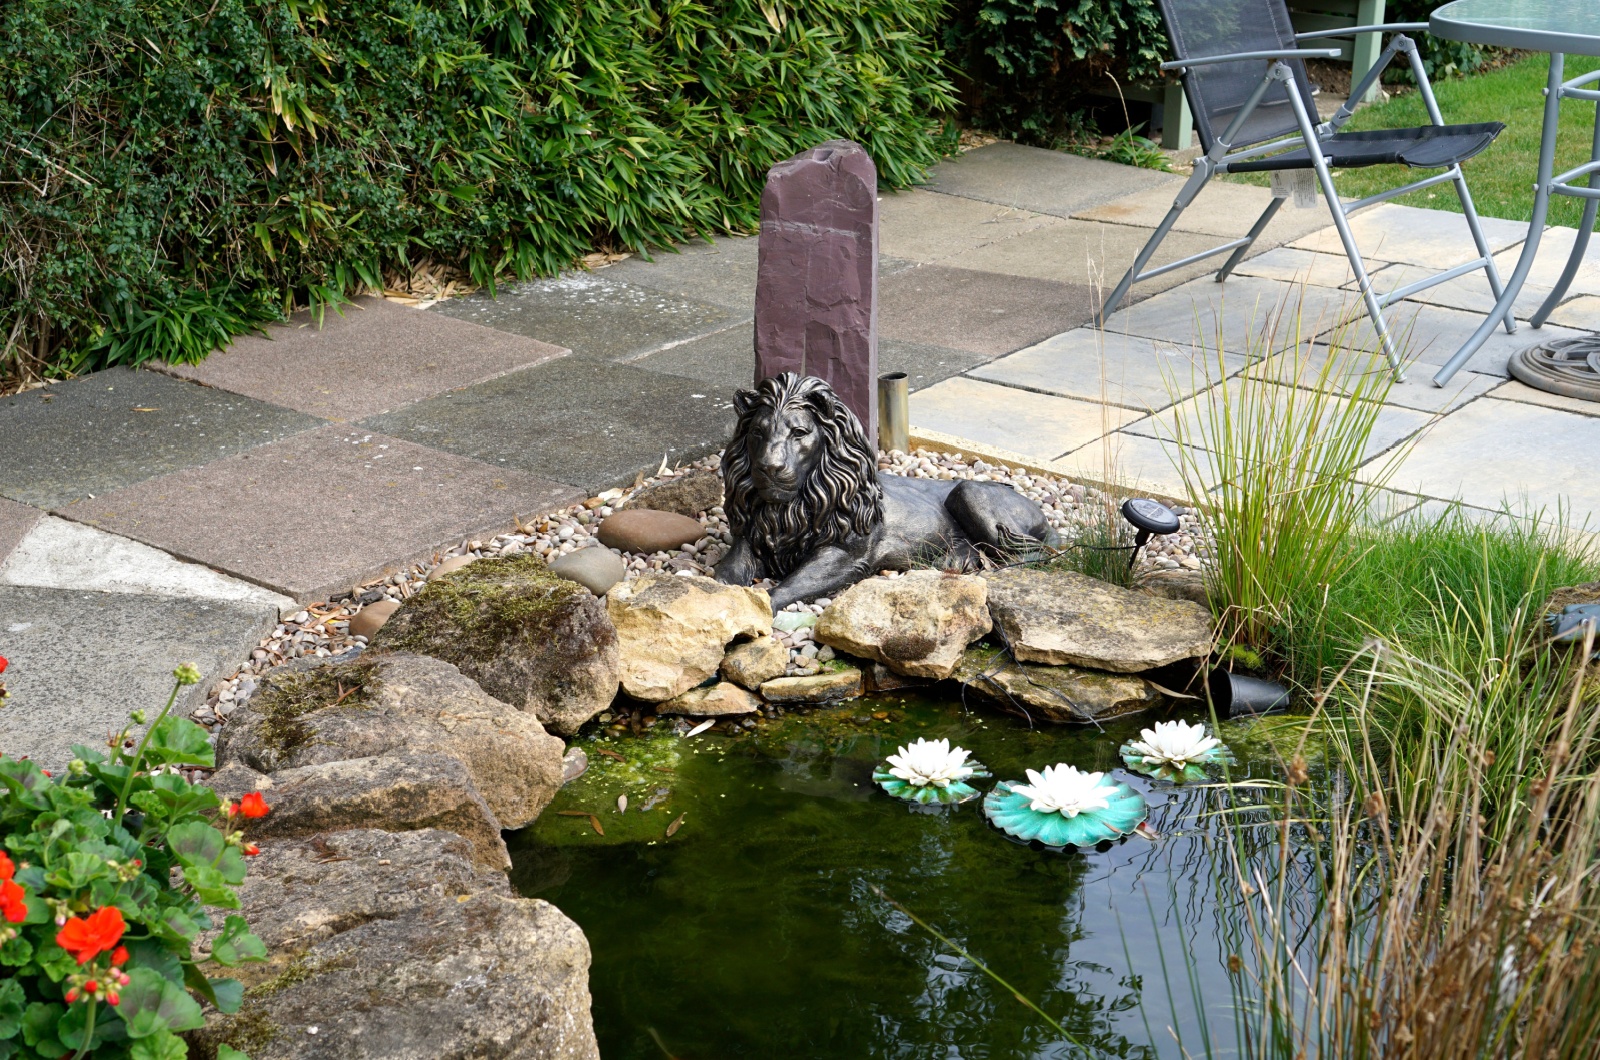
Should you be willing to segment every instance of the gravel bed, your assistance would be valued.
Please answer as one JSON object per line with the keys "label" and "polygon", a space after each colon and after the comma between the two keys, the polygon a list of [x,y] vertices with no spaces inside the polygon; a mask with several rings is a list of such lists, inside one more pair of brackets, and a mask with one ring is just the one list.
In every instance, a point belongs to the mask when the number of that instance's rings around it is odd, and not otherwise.
{"label": "gravel bed", "polygon": [[[458,556],[493,557],[535,551],[547,560],[594,544],[598,525],[638,489],[696,470],[718,468],[720,454],[640,480],[629,490],[609,490],[579,504],[519,524],[515,531],[484,539],[465,540],[436,554],[432,561],[358,587],[325,602],[309,605],[283,620],[192,716],[213,730],[256,691],[262,674],[291,660],[308,657],[329,658],[365,646],[366,638],[349,634],[349,619],[365,606],[383,599],[403,601],[421,590],[434,566]],[[880,455],[879,468],[909,477],[1007,482],[1041,507],[1051,525],[1067,540],[1073,540],[1106,499],[1099,491],[1060,477],[1041,475],[958,455],[918,451]],[[627,580],[648,574],[709,575],[732,539],[726,518],[720,506],[702,516],[706,535],[679,550],[643,555],[624,553]],[[1192,509],[1176,508],[1182,525],[1179,533],[1152,540],[1140,555],[1139,570],[1199,570],[1209,551]],[[774,634],[790,651],[789,675],[814,674],[835,656],[831,648],[814,643],[810,622],[790,630],[775,629]],[[816,616],[832,601],[825,599],[790,605],[785,611]]]}

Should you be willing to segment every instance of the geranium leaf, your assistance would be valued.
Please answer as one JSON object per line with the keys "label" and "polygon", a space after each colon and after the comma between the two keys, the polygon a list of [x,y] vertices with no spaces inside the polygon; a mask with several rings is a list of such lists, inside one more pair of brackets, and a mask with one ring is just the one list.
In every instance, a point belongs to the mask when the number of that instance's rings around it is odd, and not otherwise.
{"label": "geranium leaf", "polygon": [[24,1014],[22,1031],[24,1043],[38,1052],[41,1057],[52,1058],[63,1056],[68,1050],[56,1038],[56,1029],[65,1010],[61,1004],[37,1002],[28,1006]]}
{"label": "geranium leaf", "polygon": [[217,1060],[250,1060],[249,1056],[245,1053],[226,1044],[219,1044],[217,1054]]}
{"label": "geranium leaf", "polygon": [[225,967],[232,967],[244,962],[263,960],[267,955],[267,950],[261,940],[250,932],[244,917],[230,914],[226,919],[224,928],[213,943],[212,957]]}
{"label": "geranium leaf", "polygon": [[203,821],[190,821],[174,826],[167,834],[167,848],[183,865],[212,867],[226,847],[225,837],[216,829]]}
{"label": "geranium leaf", "polygon": [[132,1060],[185,1060],[188,1054],[187,1048],[182,1039],[167,1031],[163,1031],[154,1035],[136,1040],[131,1050]]}
{"label": "geranium leaf", "polygon": [[21,1029],[25,1007],[25,994],[20,984],[14,979],[7,979],[0,983],[0,1040],[10,1039],[16,1036]]}
{"label": "geranium leaf", "polygon": [[145,765],[174,764],[186,764],[210,767],[214,765],[214,752],[205,729],[196,723],[174,715],[169,715],[153,727],[145,747]]}
{"label": "geranium leaf", "polygon": [[208,865],[187,865],[183,870],[183,877],[195,891],[200,900],[206,904],[228,908],[238,908],[240,903],[232,888],[222,874],[216,869]]}
{"label": "geranium leaf", "polygon": [[239,980],[230,978],[213,978],[210,982],[215,998],[214,1005],[225,1014],[235,1014],[242,1005],[243,995],[243,985]]}
{"label": "geranium leaf", "polygon": [[127,1028],[128,1035],[137,1040],[164,1032],[196,1029],[205,1025],[201,1006],[180,986],[147,967],[130,972],[130,981],[122,990],[119,1012]]}

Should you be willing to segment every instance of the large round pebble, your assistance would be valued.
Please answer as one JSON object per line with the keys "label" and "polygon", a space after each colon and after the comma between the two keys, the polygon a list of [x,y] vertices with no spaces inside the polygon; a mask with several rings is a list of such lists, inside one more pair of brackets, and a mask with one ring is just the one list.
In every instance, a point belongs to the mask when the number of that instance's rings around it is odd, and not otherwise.
{"label": "large round pebble", "polygon": [[442,562],[429,573],[427,580],[431,581],[447,575],[472,563],[477,557],[469,555],[463,555],[446,559]]}
{"label": "large round pebble", "polygon": [[608,548],[600,546],[590,546],[561,556],[548,564],[550,572],[584,586],[597,596],[602,596],[626,574],[626,564],[622,558]]}
{"label": "large round pebble", "polygon": [[672,550],[696,541],[705,534],[705,529],[697,519],[673,513],[647,509],[625,509],[606,518],[599,527],[598,536],[602,544],[625,551],[644,554]]}
{"label": "large round pebble", "polygon": [[384,625],[400,606],[398,601],[383,599],[365,606],[349,620],[349,633],[353,636],[371,637],[376,631]]}

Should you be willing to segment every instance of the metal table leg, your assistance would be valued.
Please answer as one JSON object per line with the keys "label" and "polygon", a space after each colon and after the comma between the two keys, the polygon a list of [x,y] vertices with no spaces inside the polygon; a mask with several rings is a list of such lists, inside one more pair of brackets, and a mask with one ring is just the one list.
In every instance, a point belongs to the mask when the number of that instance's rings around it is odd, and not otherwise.
{"label": "metal table leg", "polygon": [[1434,384],[1442,388],[1453,376],[1480,348],[1511,308],[1520,292],[1536,256],[1547,214],[1553,170],[1555,145],[1559,129],[1559,114],[1564,65],[1564,54],[1551,53],[1533,207],[1528,234],[1517,264],[1501,296],[1485,319],[1463,345],[1433,377]]}
{"label": "metal table leg", "polygon": [[[1582,262],[1596,221],[1597,210],[1600,210],[1600,199],[1587,198],[1576,236],[1573,250],[1564,269],[1553,290],[1531,319],[1530,324],[1534,329],[1541,327],[1566,293]],[[1600,103],[1597,103],[1591,155],[1591,160],[1600,162]],[[1590,175],[1588,184],[1590,188],[1600,188],[1600,171]]]}

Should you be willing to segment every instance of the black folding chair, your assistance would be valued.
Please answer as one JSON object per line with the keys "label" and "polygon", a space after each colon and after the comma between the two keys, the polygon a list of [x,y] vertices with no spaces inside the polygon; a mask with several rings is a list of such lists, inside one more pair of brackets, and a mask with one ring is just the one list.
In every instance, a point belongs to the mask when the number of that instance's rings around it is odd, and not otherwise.
{"label": "black folding chair", "polygon": [[[1281,207],[1284,199],[1275,197],[1244,237],[1146,272],[1147,263],[1180,215],[1212,176],[1227,173],[1314,169],[1382,347],[1398,382],[1404,370],[1383,314],[1383,307],[1417,292],[1479,269],[1484,269],[1496,300],[1503,288],[1459,165],[1488,147],[1505,127],[1499,122],[1445,125],[1414,42],[1403,33],[1428,30],[1426,23],[1396,23],[1294,34],[1284,0],[1159,0],[1176,61],[1161,64],[1163,70],[1179,70],[1204,152],[1169,212],[1102,308],[1102,324],[1123,300],[1132,284],[1232,250],[1215,279],[1224,282]],[[1349,214],[1409,192],[1449,181],[1454,184],[1479,255],[1476,259],[1380,295],[1376,294],[1347,221]],[[1303,60],[1338,56],[1337,49],[1301,49],[1298,40],[1348,36],[1365,33],[1394,33],[1377,63],[1350,92],[1348,101],[1326,123],[1319,123]],[[1363,132],[1339,132],[1363,97],[1397,53],[1405,52],[1433,124],[1424,127]],[[1330,170],[1392,163],[1443,171],[1406,185],[1347,203],[1341,202]],[[1503,316],[1507,332],[1516,330],[1510,310]]]}

